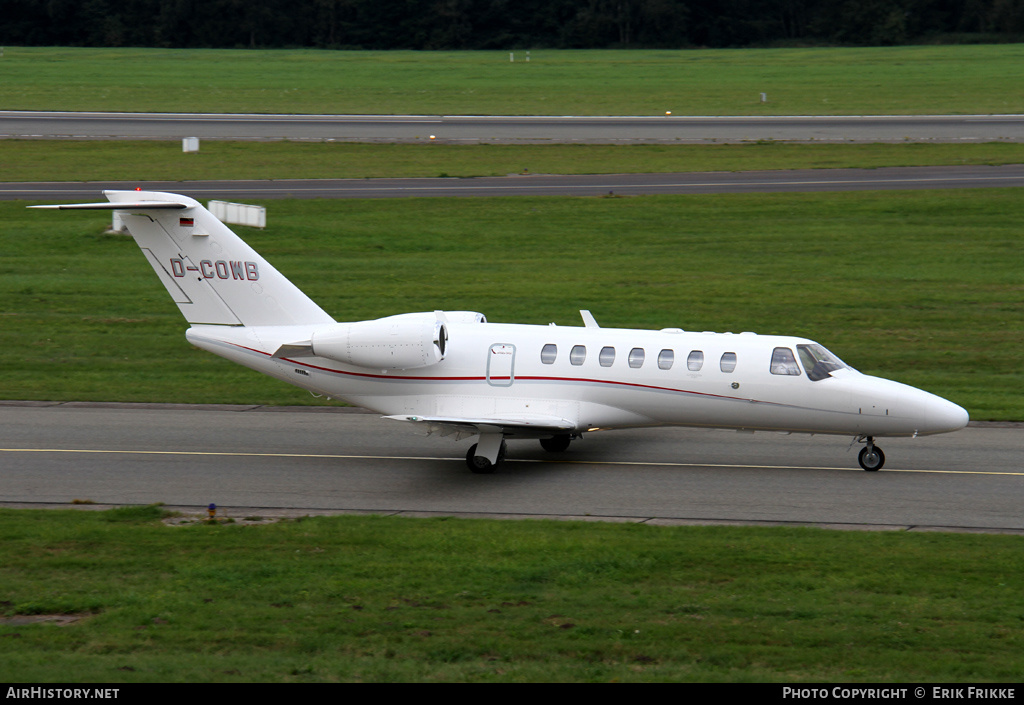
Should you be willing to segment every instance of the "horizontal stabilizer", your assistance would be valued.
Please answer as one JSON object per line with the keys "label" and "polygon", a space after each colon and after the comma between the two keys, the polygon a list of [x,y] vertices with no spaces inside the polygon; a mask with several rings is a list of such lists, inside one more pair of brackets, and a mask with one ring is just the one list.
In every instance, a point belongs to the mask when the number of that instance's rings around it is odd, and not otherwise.
{"label": "horizontal stabilizer", "polygon": [[139,201],[135,202],[114,202],[67,204],[38,205],[27,207],[38,209],[73,210],[129,210],[170,209],[185,209],[191,207],[189,204],[180,202],[160,201]]}

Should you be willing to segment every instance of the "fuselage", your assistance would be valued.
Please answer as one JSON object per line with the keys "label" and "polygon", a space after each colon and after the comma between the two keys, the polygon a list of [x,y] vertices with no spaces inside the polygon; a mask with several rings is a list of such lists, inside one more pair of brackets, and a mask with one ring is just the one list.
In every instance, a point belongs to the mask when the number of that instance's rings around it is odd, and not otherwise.
{"label": "fuselage", "polygon": [[549,417],[569,420],[577,433],[597,429],[668,425],[867,436],[913,436],[949,432],[967,425],[967,411],[942,398],[907,385],[860,373],[836,360],[814,373],[814,356],[825,350],[812,341],[801,337],[721,333],[505,324],[449,320],[447,350],[441,362],[416,369],[369,369],[318,357],[272,358],[272,354],[282,344],[309,337],[309,327],[293,326],[258,327],[192,326],[187,337],[195,345],[298,386],[387,415],[415,414],[427,416],[483,418]]}

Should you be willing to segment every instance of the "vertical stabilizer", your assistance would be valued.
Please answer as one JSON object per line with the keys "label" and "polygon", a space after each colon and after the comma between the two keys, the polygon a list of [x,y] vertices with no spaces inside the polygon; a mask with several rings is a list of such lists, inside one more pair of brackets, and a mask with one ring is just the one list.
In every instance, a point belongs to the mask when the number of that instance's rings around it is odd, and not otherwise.
{"label": "vertical stabilizer", "polygon": [[63,209],[112,209],[120,212],[122,220],[165,287],[189,323],[256,326],[333,323],[333,319],[196,200],[178,194],[137,191],[104,191],[110,203],[72,204],[45,207]]}

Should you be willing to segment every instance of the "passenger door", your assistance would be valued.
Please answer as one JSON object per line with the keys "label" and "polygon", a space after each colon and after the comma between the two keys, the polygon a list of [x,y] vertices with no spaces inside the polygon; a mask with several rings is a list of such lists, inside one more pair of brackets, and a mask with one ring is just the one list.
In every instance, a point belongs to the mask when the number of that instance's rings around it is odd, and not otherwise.
{"label": "passenger door", "polygon": [[511,344],[492,344],[488,350],[488,357],[486,365],[486,377],[489,385],[497,387],[510,387],[514,381],[515,346]]}

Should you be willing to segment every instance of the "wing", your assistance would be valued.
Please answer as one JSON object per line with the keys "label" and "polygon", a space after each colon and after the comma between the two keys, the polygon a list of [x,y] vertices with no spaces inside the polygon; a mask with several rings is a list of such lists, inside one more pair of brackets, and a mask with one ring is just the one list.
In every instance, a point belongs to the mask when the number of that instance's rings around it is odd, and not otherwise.
{"label": "wing", "polygon": [[551,416],[515,414],[502,417],[485,417],[471,418],[449,417],[436,417],[413,415],[391,415],[383,418],[427,425],[428,433],[438,432],[443,436],[455,434],[457,439],[465,436],[489,433],[501,433],[505,437],[528,438],[543,438],[574,432],[575,424],[567,419]]}

